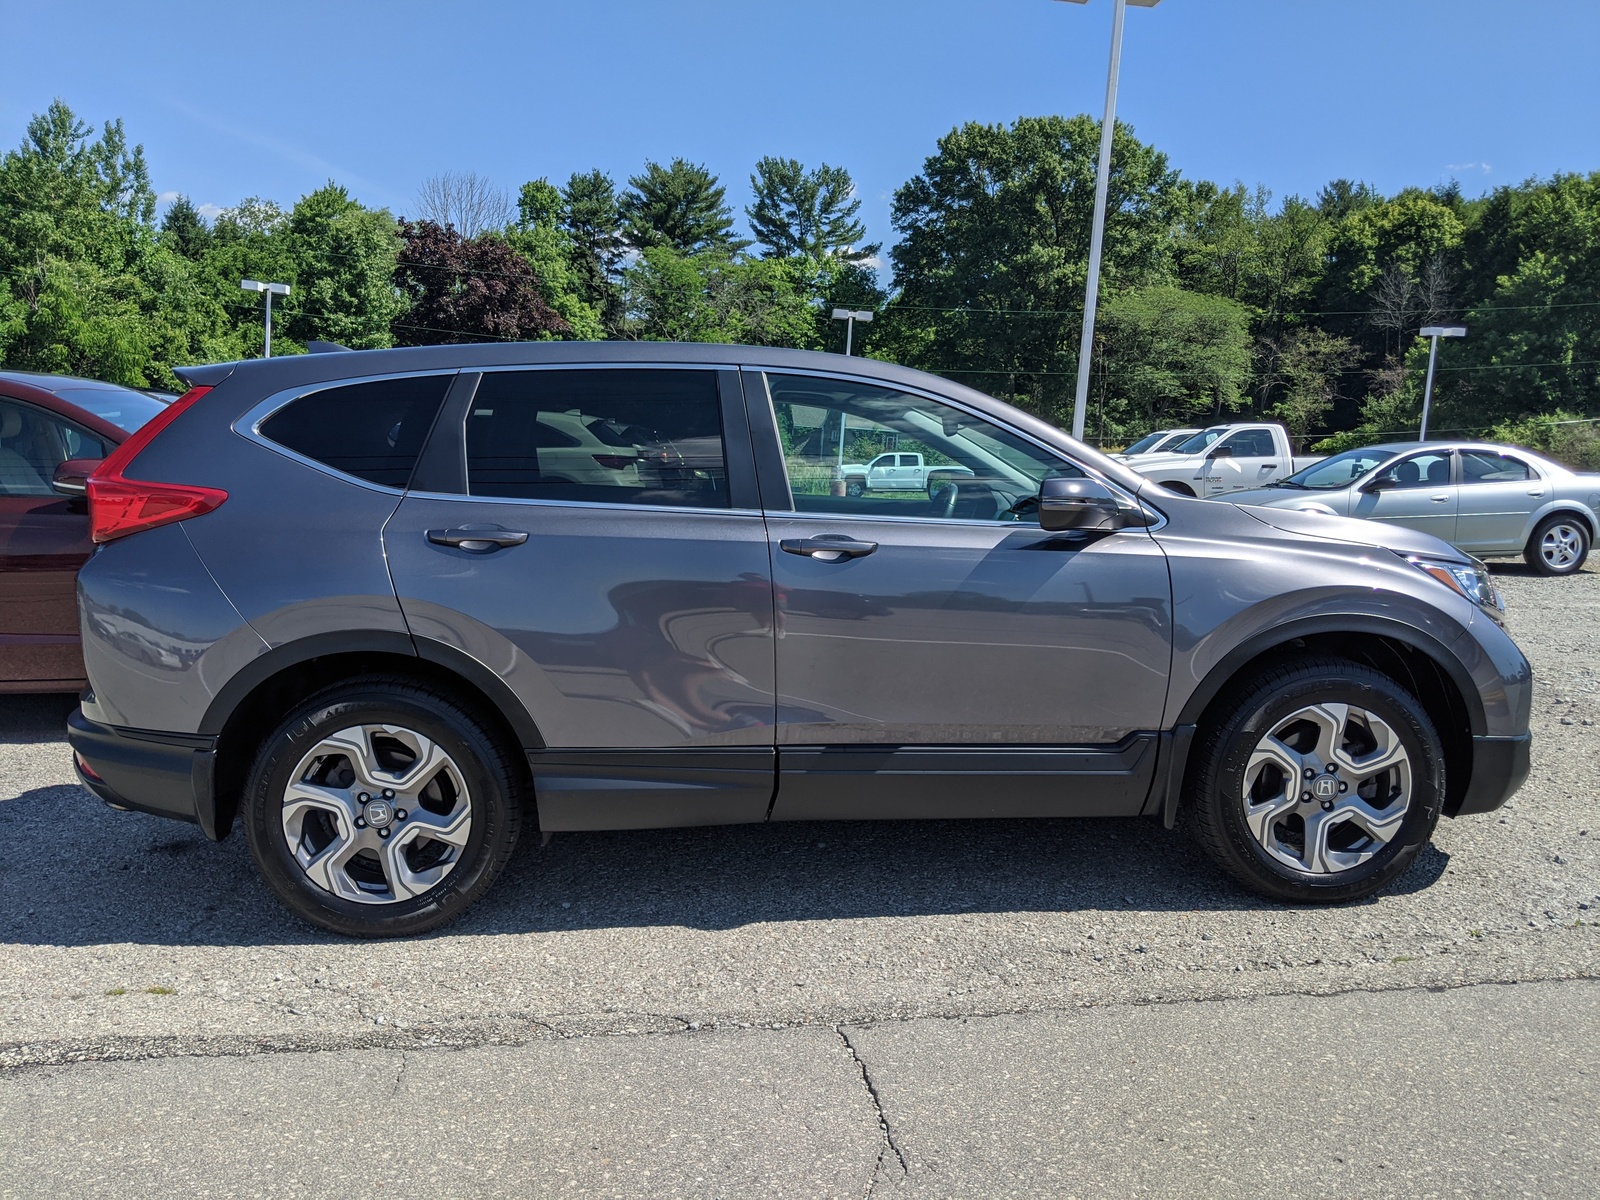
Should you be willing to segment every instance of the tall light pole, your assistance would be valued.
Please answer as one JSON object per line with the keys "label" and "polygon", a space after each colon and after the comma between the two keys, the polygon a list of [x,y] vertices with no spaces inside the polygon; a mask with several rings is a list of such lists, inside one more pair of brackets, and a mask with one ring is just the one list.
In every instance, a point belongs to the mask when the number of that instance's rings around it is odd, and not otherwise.
{"label": "tall light pole", "polygon": [[1420,442],[1426,440],[1439,342],[1441,338],[1464,338],[1467,334],[1467,328],[1463,325],[1437,325],[1422,328],[1419,335],[1431,338],[1431,344],[1419,438]]}
{"label": "tall light pole", "polygon": [[870,310],[854,311],[836,307],[832,312],[832,319],[847,321],[847,340],[845,352],[847,356],[851,355],[853,350],[853,330],[855,322],[871,323],[874,318],[874,312]]}
{"label": "tall light pole", "polygon": [[[1093,340],[1106,215],[1111,155],[1113,142],[1121,51],[1126,6],[1130,3],[1137,7],[1154,8],[1161,0],[1114,0],[1115,6],[1105,112],[1102,125],[1093,220],[1073,422],[1072,436],[1081,441],[1084,437]],[[1072,3],[1083,4],[1089,0],[1065,0]]]}
{"label": "tall light pole", "polygon": [[240,284],[243,290],[265,294],[264,357],[271,357],[272,301],[273,295],[286,296],[290,294],[290,284],[261,282],[250,279],[243,279]]}

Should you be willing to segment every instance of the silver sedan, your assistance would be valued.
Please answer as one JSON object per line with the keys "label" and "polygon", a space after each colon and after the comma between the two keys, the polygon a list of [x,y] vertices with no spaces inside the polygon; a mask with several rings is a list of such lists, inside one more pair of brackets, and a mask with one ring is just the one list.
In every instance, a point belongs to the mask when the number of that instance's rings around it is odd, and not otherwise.
{"label": "silver sedan", "polygon": [[1285,508],[1388,522],[1431,534],[1479,557],[1522,554],[1532,568],[1545,575],[1570,575],[1581,569],[1600,526],[1600,474],[1576,472],[1521,447],[1481,442],[1408,442],[1365,447],[1326,458],[1266,488],[1232,494],[1226,498],[1236,504]]}

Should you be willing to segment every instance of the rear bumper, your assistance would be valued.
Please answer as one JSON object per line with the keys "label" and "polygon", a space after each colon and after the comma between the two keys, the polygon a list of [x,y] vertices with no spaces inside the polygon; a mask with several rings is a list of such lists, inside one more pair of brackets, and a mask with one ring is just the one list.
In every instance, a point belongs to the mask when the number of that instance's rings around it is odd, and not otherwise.
{"label": "rear bumper", "polygon": [[112,806],[183,820],[200,825],[208,837],[219,840],[212,794],[214,739],[203,735],[187,735],[121,728],[92,721],[78,709],[68,717],[68,738],[79,779],[89,789]]}
{"label": "rear bumper", "polygon": [[1528,733],[1517,736],[1477,736],[1473,738],[1473,759],[1472,774],[1459,807],[1447,814],[1451,817],[1492,811],[1500,807],[1517,791],[1529,773],[1532,735]]}

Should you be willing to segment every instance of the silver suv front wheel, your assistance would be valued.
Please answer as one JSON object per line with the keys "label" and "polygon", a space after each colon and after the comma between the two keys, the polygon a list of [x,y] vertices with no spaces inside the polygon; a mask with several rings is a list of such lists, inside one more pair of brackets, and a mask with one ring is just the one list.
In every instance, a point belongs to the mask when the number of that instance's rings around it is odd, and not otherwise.
{"label": "silver suv front wheel", "polygon": [[1186,795],[1201,843],[1215,861],[1234,879],[1270,897],[1296,902],[1336,902],[1361,898],[1382,889],[1403,873],[1432,834],[1445,796],[1444,757],[1438,733],[1425,707],[1391,677],[1350,660],[1309,658],[1288,659],[1239,681],[1219,697],[1198,731]]}

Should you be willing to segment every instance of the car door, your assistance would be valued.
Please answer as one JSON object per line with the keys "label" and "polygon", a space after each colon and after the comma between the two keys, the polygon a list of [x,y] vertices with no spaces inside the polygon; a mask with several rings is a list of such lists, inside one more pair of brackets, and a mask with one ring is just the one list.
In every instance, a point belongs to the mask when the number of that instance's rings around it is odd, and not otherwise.
{"label": "car door", "polygon": [[1520,552],[1531,513],[1544,504],[1552,488],[1529,462],[1514,454],[1485,450],[1463,450],[1458,454],[1460,479],[1455,543],[1464,550],[1479,554]]}
{"label": "car door", "polygon": [[880,455],[869,463],[867,484],[869,488],[880,491],[895,490],[899,488],[900,469],[897,463],[897,456],[891,452]]}
{"label": "car door", "polygon": [[[1032,512],[1042,477],[1084,474],[1078,466],[1047,447],[954,404],[840,375],[746,372],[746,387],[771,544],[777,609],[776,678],[780,777],[774,819],[1136,813],[1148,794],[1167,686],[1172,634],[1170,583],[1164,554],[1143,528],[1106,536],[1046,535]],[[970,469],[919,498],[831,495],[813,427],[837,421],[841,409],[864,437],[896,436],[928,462]]]}
{"label": "car door", "polygon": [[1453,542],[1456,535],[1458,489],[1452,479],[1452,450],[1442,448],[1408,455],[1387,467],[1362,486],[1351,506],[1350,516],[1397,524]]}
{"label": "car door", "polygon": [[1215,496],[1258,487],[1276,478],[1284,461],[1276,454],[1271,431],[1263,429],[1237,430],[1210,448],[1204,474],[1203,496]]}
{"label": "car door", "polygon": [[[385,529],[384,543],[402,609],[414,638],[463,650],[505,683],[536,724],[545,743],[531,759],[542,829],[621,828],[765,820],[771,798],[774,766],[773,609],[768,546],[758,500],[737,370],[562,366],[488,371],[457,378],[407,493]],[[564,425],[573,439],[598,428],[595,458],[631,460],[592,474],[572,470],[570,445],[546,462],[543,427]]]}
{"label": "car door", "polygon": [[110,450],[102,439],[55,414],[25,402],[0,396],[0,687],[7,683],[37,684],[56,681],[70,687],[83,678],[75,589],[76,573],[92,550],[85,501],[54,493],[50,483],[59,464],[69,458],[103,458]]}

